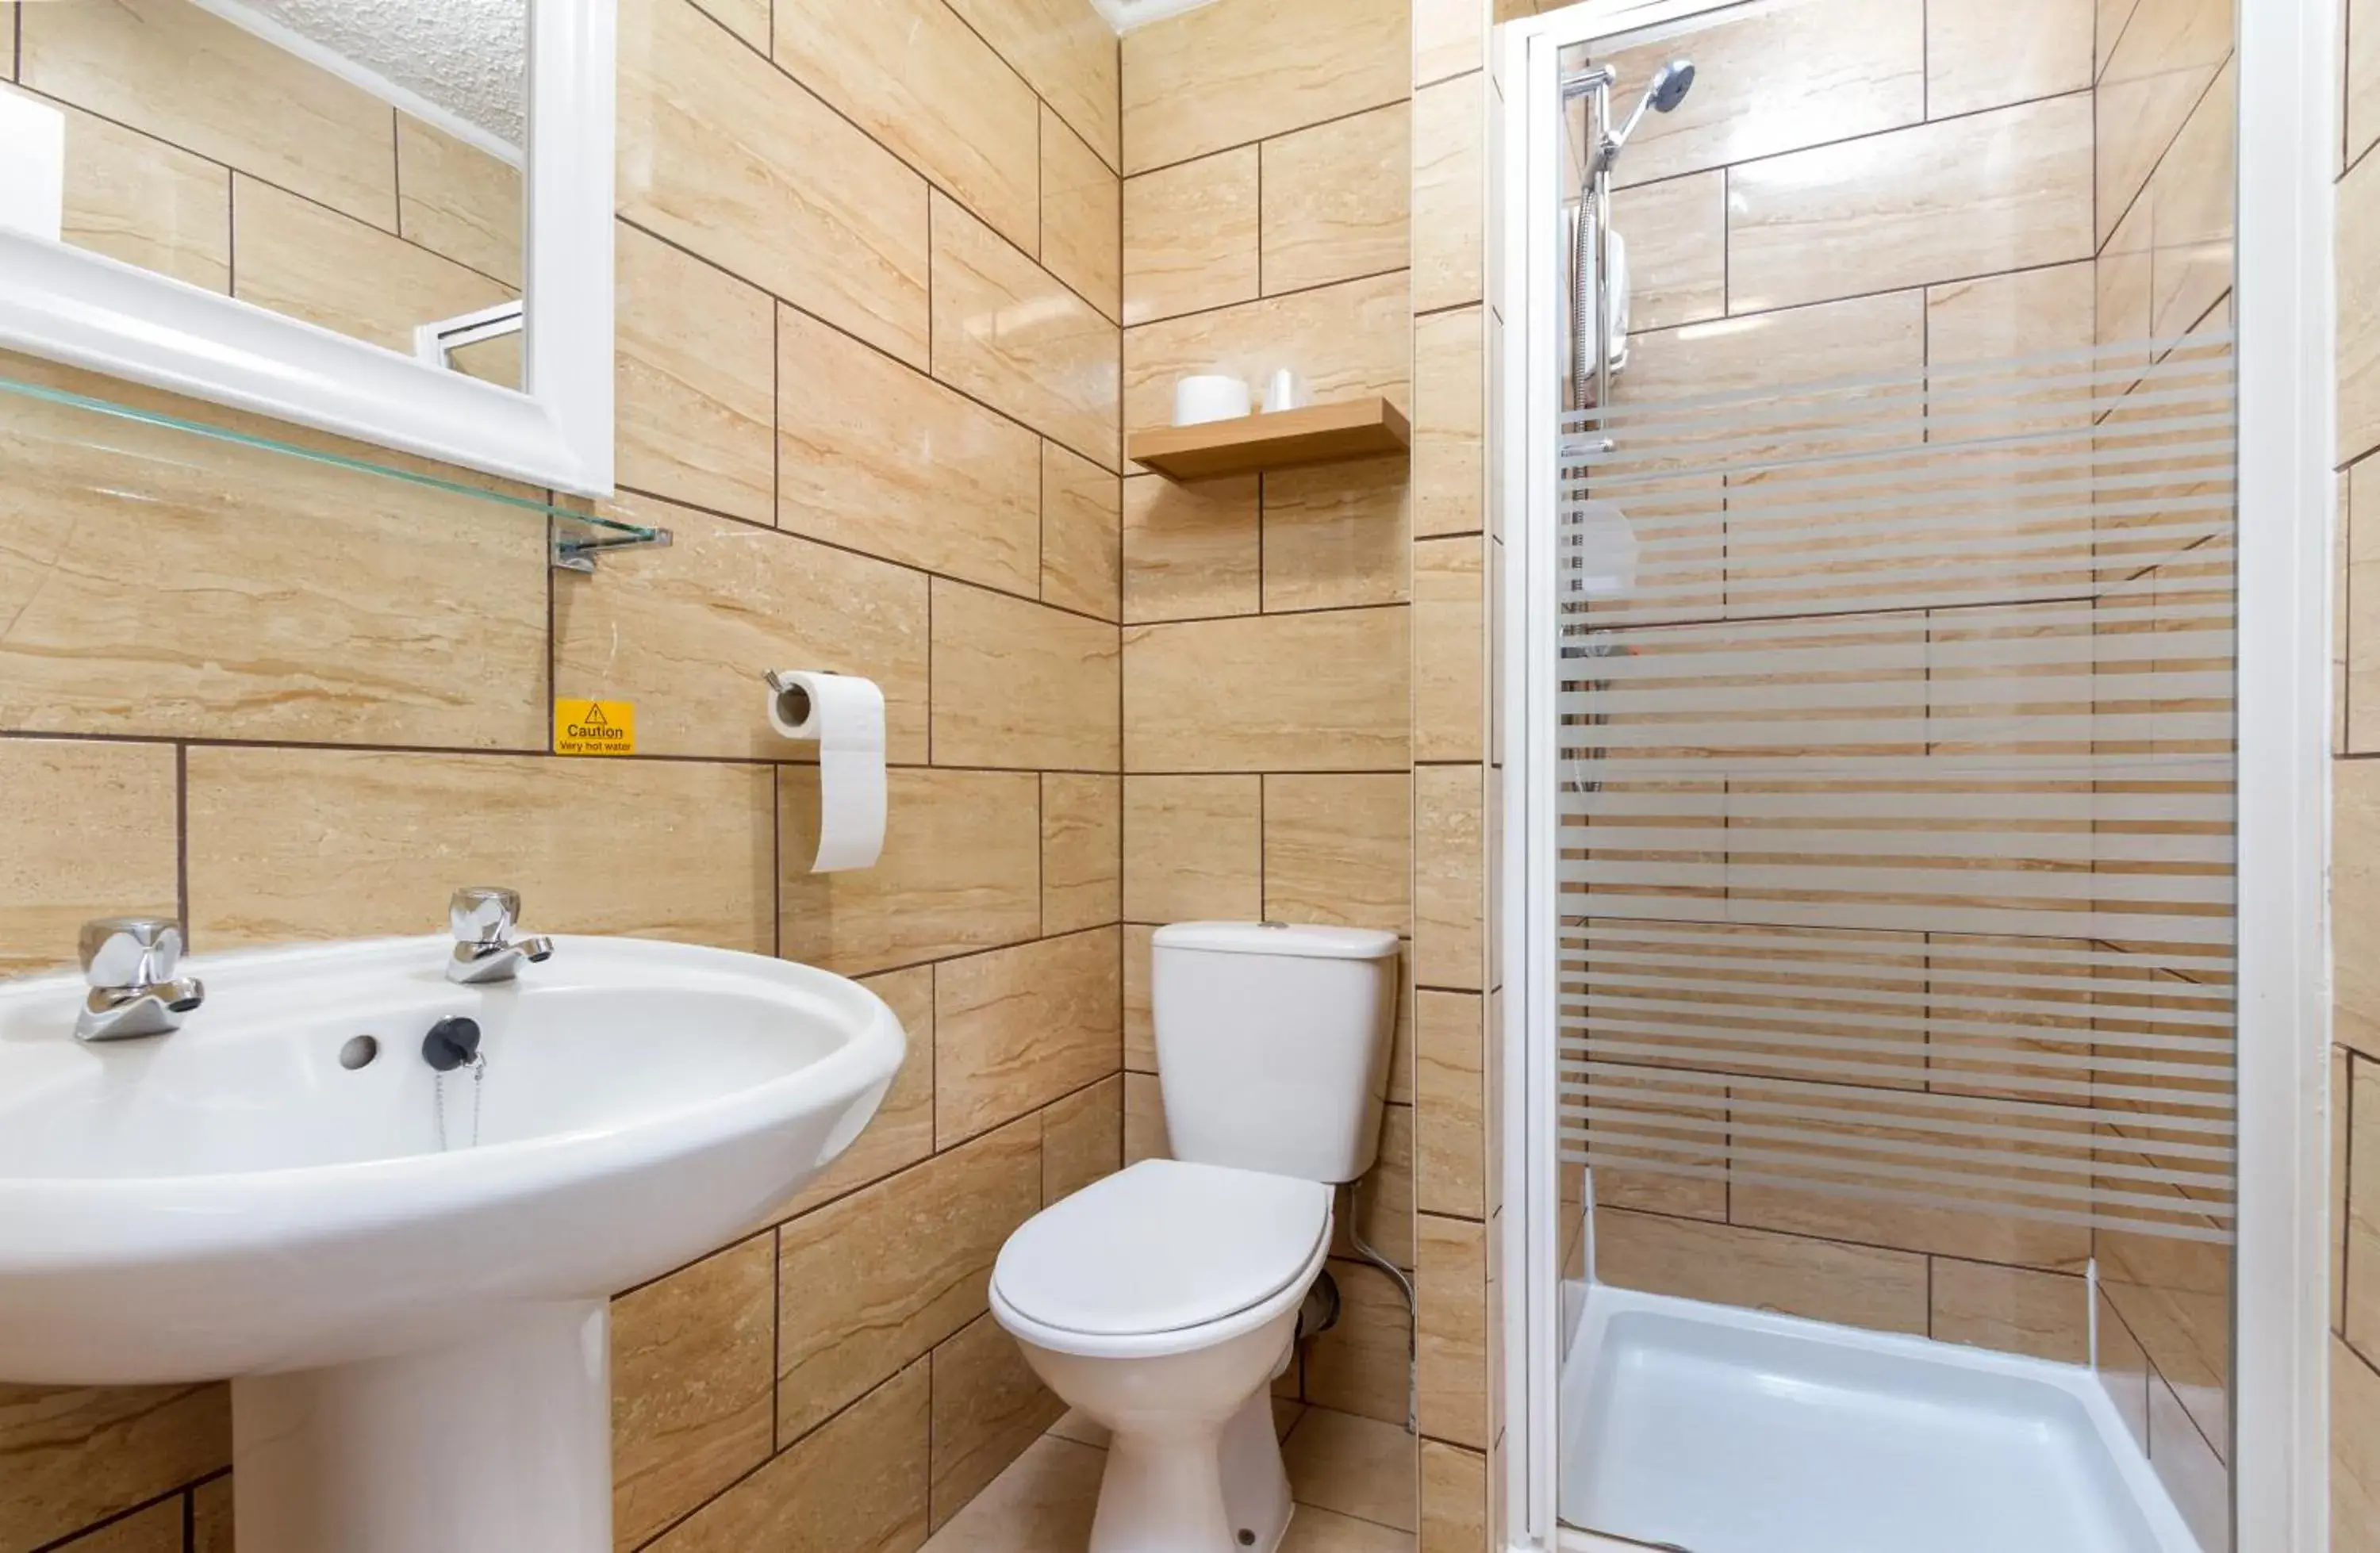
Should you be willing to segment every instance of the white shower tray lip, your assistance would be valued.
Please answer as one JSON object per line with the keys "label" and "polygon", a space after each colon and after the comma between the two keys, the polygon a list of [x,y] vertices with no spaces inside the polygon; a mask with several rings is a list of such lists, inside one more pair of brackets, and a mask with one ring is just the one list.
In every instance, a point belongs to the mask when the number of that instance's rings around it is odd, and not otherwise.
{"label": "white shower tray lip", "polygon": [[[1957,1533],[1957,1549],[2025,1547],[2029,1553],[2202,1553],[2198,1543],[2090,1367],[1594,1283],[1569,1349],[1559,1389],[1564,1546],[1589,1548],[1682,1546],[1693,1553],[1804,1553],[1773,1499],[1742,1506],[1749,1526],[1694,1538],[1641,1514],[1645,1499],[1661,1494],[1660,1466],[1675,1465],[1673,1491],[1707,1510],[1718,1488],[1708,1471],[1719,1450],[1670,1452],[1651,1468],[1614,1466],[1631,1501],[1609,1505],[1592,1464],[1615,1420],[1597,1416],[1596,1386],[1609,1365],[1650,1360],[1682,1373],[1723,1348],[1741,1371],[1699,1398],[1678,1398],[1682,1407],[1727,1405],[1726,1385],[1779,1401],[1796,1393],[1810,1408],[1795,1417],[1794,1444],[1823,1458],[1831,1436],[1848,1447],[1864,1432],[1873,1440],[1887,1412],[1966,1405],[2001,1432],[2036,1434],[2045,1458],[2063,1444],[2078,1444],[2094,1458],[2070,1463],[2107,1494],[2105,1527],[2058,1546],[1968,1522]],[[1949,1481],[1918,1476],[1863,1485],[1866,1495],[1887,1490],[1921,1502]],[[1852,1541],[1838,1523],[1827,1532],[1827,1553],[1906,1553],[1906,1546]],[[1570,1525],[1584,1525],[1637,1542],[1573,1537]],[[1755,1452],[1733,1466],[1739,1484],[1762,1469]],[[1828,1493],[1822,1474],[1791,1479],[1804,1493]],[[2003,1496],[2008,1514],[2022,1511],[2022,1498]]]}

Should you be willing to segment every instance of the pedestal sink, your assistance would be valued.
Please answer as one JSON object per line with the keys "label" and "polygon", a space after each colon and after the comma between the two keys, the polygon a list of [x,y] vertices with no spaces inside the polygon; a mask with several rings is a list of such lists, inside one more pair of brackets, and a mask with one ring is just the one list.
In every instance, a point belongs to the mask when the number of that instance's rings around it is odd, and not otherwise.
{"label": "pedestal sink", "polygon": [[[232,1377],[238,1553],[608,1553],[612,1546],[606,1309],[611,1293],[697,1258],[755,1224],[847,1147],[873,1115],[904,1056],[905,1035],[889,1008],[857,984],[813,968],[751,955],[637,940],[567,936],[515,983],[460,988],[443,977],[451,940],[440,936],[193,959],[208,999],[179,1033],[106,1045],[79,1045],[70,1034],[84,984],[71,976],[0,984],[0,1380],[107,1386]],[[438,1074],[421,1054],[429,1027],[456,1015],[477,1022],[484,1067]]]}

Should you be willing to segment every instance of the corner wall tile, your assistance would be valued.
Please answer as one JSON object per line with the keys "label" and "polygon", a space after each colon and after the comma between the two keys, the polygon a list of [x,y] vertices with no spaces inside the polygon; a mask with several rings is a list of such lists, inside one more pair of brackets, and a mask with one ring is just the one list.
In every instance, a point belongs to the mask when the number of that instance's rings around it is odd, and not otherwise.
{"label": "corner wall tile", "polygon": [[928,187],[925,180],[777,68],[682,0],[622,0],[619,18],[618,206],[629,220],[922,369],[929,358]]}
{"label": "corner wall tile", "polygon": [[1120,939],[1116,928],[1105,928],[941,963],[935,968],[935,1137],[939,1149],[1023,1117],[1120,1069],[1122,1058]]}
{"label": "corner wall tile", "polygon": [[1038,777],[1036,773],[895,769],[888,773],[888,814],[904,818],[888,825],[883,855],[872,868],[821,874],[808,871],[817,845],[819,792],[815,767],[781,768],[779,837],[781,954],[851,976],[1032,939],[1040,931]]}
{"label": "corner wall tile", "polygon": [[1123,322],[1131,326],[1252,299],[1260,293],[1259,149],[1253,144],[1126,179],[1123,189]]}
{"label": "corner wall tile", "polygon": [[988,1486],[1067,1411],[1064,1404],[1033,1374],[1015,1341],[988,1314],[932,1352],[932,1525],[939,1529]]}
{"label": "corner wall tile", "polygon": [[1257,476],[1179,483],[1156,474],[1136,474],[1123,481],[1123,619],[1129,623],[1257,613],[1261,606],[1261,545]]}
{"label": "corner wall tile", "polygon": [[1405,602],[1409,594],[1410,459],[1396,455],[1346,463],[1269,471],[1263,476],[1262,525],[1263,604],[1267,612],[1329,609]]}
{"label": "corner wall tile", "polygon": [[1411,91],[1411,28],[1407,6],[1366,0],[1313,0],[1294,6],[1252,6],[1244,2],[1193,10],[1133,30],[1123,41],[1126,173],[1136,173],[1401,100]]}
{"label": "corner wall tile", "polygon": [[1124,1095],[1123,1074],[1117,1074],[1051,1104],[1043,1110],[1043,1207],[1047,1207],[1122,1169]]}
{"label": "corner wall tile", "polygon": [[[2332,1523],[2334,1527],[2370,1527],[2380,1523],[2380,1373],[2335,1334],[2330,1342],[2330,1389],[2332,1419],[2330,1472]],[[2347,1553],[2351,1544],[2343,1547],[2334,1541],[2338,1553]]]}
{"label": "corner wall tile", "polygon": [[1488,1272],[1485,1225],[1423,1213],[1419,1218],[1416,1290],[1419,1304],[1416,1366],[1422,1433],[1428,1438],[1484,1450],[1488,1440]]}
{"label": "corner wall tile", "polygon": [[1488,1546],[1487,1507],[1489,1465],[1486,1457],[1478,1452],[1425,1438],[1421,1445],[1421,1503],[1418,1553],[1483,1553]]}
{"label": "corner wall tile", "polygon": [[1417,320],[1415,331],[1415,367],[1414,442],[1415,530],[1420,536],[1478,532],[1483,528],[1486,488],[1484,473],[1486,370],[1481,308],[1466,308]]}
{"label": "corner wall tile", "polygon": [[2075,1276],[1937,1257],[1933,1260],[1930,1280],[1931,1336],[1938,1341],[1973,1345],[2070,1364],[2088,1363],[2089,1287]]}
{"label": "corner wall tile", "polygon": [[1102,771],[1116,770],[1120,757],[1118,720],[1120,661],[1116,626],[1029,601],[936,577],[932,584],[933,758],[946,765],[1049,768]]}
{"label": "corner wall tile", "polygon": [[1416,1199],[1423,1212],[1479,1219],[1486,1215],[1485,1177],[1489,1167],[1484,1126],[1485,1088],[1482,1000],[1479,994],[1423,990],[1416,994],[1415,1027],[1416,1148]]}
{"label": "corner wall tile", "polygon": [[1123,928],[1123,958],[1124,1066],[1132,1072],[1153,1075],[1156,1072],[1151,984],[1154,926],[1128,922]]}
{"label": "corner wall tile", "polygon": [[951,0],[953,9],[982,35],[1111,167],[1120,168],[1120,49],[1117,36],[1102,16],[1076,0]]}
{"label": "corner wall tile", "polygon": [[1417,980],[1422,986],[1461,989],[1482,989],[1485,967],[1485,903],[1482,769],[1466,765],[1415,768],[1415,956]]}
{"label": "corner wall tile", "polygon": [[1120,469],[1116,326],[968,212],[937,191],[933,217],[933,369],[935,377],[992,406],[1107,468]]}
{"label": "corner wall tile", "polygon": [[2380,1062],[2363,1060],[2351,1062],[2350,1089],[2344,1098],[2353,1131],[2348,1144],[2349,1167],[2346,1191],[2344,1299],[2339,1332],[2366,1353],[2380,1353]]}
{"label": "corner wall tile", "polygon": [[1320,1406],[1402,1426],[1408,1417],[1413,1330],[1403,1295],[1383,1272],[1369,1264],[1333,1258],[1327,1267],[1342,1292],[1342,1306],[1340,1325],[1303,1346],[1305,1400]]}
{"label": "corner wall tile", "polygon": [[793,1443],[756,1472],[650,1546],[650,1553],[747,1553],[759,1548],[912,1550],[921,1546],[928,1533],[930,1421],[929,1365],[919,1361],[885,1381],[809,1437]]}
{"label": "corner wall tile", "polygon": [[1040,1207],[1039,1118],[1029,1116],[783,1226],[779,1232],[777,1383],[778,1438],[794,1441],[986,1312],[990,1270],[1008,1234]]}
{"label": "corner wall tile", "polygon": [[1123,581],[1121,486],[1117,475],[1048,441],[1042,442],[1040,598],[1046,601],[1113,622],[1121,618]]}
{"label": "corner wall tile", "polygon": [[1263,917],[1273,920],[1386,928],[1404,936],[1410,930],[1412,787],[1405,773],[1352,774],[1263,776]]}
{"label": "corner wall tile", "polygon": [[1082,295],[1112,322],[1122,320],[1122,181],[1095,151],[1045,103],[1040,110],[1040,155],[1041,260],[1045,268]]}
{"label": "corner wall tile", "polygon": [[614,1539],[621,1547],[634,1547],[717,1494],[768,1458],[773,1448],[776,1239],[772,1231],[757,1235],[613,1301],[611,1315]]}
{"label": "corner wall tile", "polygon": [[900,1021],[906,1038],[905,1057],[876,1114],[845,1151],[771,1217],[789,1219],[931,1157],[934,1150],[935,968],[929,965],[860,978],[860,984],[882,999]]}
{"label": "corner wall tile", "polygon": [[1132,1072],[1125,1074],[1124,1161],[1126,1167],[1150,1158],[1170,1158],[1171,1154],[1159,1080],[1155,1074]]}
{"label": "corner wall tile", "polygon": [[2380,1062],[2380,762],[2350,761],[2333,762],[2332,862],[2334,987],[2334,1040],[2366,1057]]}
{"label": "corner wall tile", "polygon": [[1487,729],[1485,542],[1478,536],[1418,541],[1414,548],[1414,739],[1416,760],[1476,761],[1484,758]]}
{"label": "corner wall tile", "polygon": [[775,0],[771,55],[778,65],[1027,252],[1038,252],[1039,104],[1026,83],[941,0],[875,0],[861,6],[840,0]]}
{"label": "corner wall tile", "polygon": [[1284,1459],[1296,1503],[1407,1533],[1414,1533],[1418,1523],[1418,1458],[1415,1439],[1402,1426],[1315,1406],[1301,1414],[1284,1445]]}
{"label": "corner wall tile", "polygon": [[1482,67],[1490,27],[1497,19],[1488,0],[1416,0],[1413,7],[1414,57],[1414,83],[1421,86]]}
{"label": "corner wall tile", "polygon": [[1487,109],[1483,77],[1474,73],[1416,90],[1413,103],[1414,160],[1412,205],[1414,237],[1413,308],[1420,314],[1482,300],[1484,294],[1486,170],[1484,161]]}
{"label": "corner wall tile", "polygon": [[1261,779],[1256,776],[1129,775],[1123,779],[1123,891],[1124,917],[1130,922],[1158,925],[1183,920],[1251,920],[1262,916]]}
{"label": "corner wall tile", "polygon": [[[1033,596],[1041,587],[1041,443],[1034,433],[928,377],[790,308],[779,313],[777,387],[777,525],[832,543],[1008,591]],[[953,508],[967,515],[965,522],[949,521]]]}
{"label": "corner wall tile", "polygon": [[1114,776],[1044,772],[1041,779],[1043,932],[1054,935],[1114,922],[1121,917],[1122,837],[1122,780]]}

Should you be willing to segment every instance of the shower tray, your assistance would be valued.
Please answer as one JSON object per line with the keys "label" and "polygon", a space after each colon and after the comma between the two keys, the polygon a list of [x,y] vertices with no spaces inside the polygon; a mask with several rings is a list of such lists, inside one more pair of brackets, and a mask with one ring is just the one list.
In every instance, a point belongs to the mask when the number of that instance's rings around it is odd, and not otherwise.
{"label": "shower tray", "polygon": [[2086,1367],[1596,1285],[1589,1288],[1561,1380],[1560,1505],[1565,1550],[1669,1548],[1705,1553],[2203,1553],[2091,1370]]}

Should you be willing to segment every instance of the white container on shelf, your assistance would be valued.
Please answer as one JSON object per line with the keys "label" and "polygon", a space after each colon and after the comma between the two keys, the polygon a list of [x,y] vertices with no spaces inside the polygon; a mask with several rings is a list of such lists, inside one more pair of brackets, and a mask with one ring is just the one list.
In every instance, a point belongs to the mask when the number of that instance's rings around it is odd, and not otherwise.
{"label": "white container on shelf", "polygon": [[1173,422],[1178,427],[1246,417],[1252,411],[1250,386],[1242,379],[1218,374],[1184,376],[1176,384]]}

